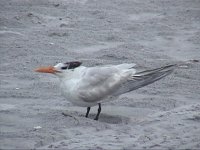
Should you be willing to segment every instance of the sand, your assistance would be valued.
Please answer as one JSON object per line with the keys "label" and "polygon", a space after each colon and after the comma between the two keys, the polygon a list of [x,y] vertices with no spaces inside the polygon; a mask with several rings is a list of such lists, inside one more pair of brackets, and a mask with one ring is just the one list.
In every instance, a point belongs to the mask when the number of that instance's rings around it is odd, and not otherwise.
{"label": "sand", "polygon": [[[98,122],[93,120],[97,107],[92,108],[89,118],[84,117],[86,109],[74,106],[61,96],[58,85],[58,79],[52,75],[39,74],[33,71],[37,66],[54,65],[59,62],[65,62],[75,60],[82,61],[84,66],[93,66],[105,64],[135,63],[143,69],[159,67],[166,64],[178,63],[190,60],[199,60],[200,56],[200,4],[199,0],[112,0],[58,0],[0,0],[0,7],[0,122],[0,149],[74,149],[183,149],[200,149],[200,62],[190,63],[187,67],[178,68],[169,76],[155,83],[134,91],[122,95],[114,101],[102,105],[102,113]],[[69,116],[62,116],[63,111]]]}

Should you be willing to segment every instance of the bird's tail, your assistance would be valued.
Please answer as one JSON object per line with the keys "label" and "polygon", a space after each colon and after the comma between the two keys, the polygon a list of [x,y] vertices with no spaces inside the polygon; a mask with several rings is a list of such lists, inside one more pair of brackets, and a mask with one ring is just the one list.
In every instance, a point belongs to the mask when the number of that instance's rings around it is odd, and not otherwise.
{"label": "bird's tail", "polygon": [[169,65],[162,67],[150,70],[148,70],[136,73],[137,74],[134,74],[130,80],[130,82],[134,82],[134,84],[132,84],[132,86],[130,90],[134,90],[147,85],[152,83],[168,75],[173,72],[173,71],[177,66],[177,64],[173,64],[175,65]]}
{"label": "bird's tail", "polygon": [[127,92],[129,92],[137,89],[152,83],[168,75],[173,72],[173,71],[177,66],[177,64],[173,64],[175,65],[170,65],[154,69],[150,70],[142,71],[135,74],[126,82],[122,85],[121,86],[113,95],[117,96]]}
{"label": "bird's tail", "polygon": [[189,60],[187,61],[182,62],[175,64],[169,65],[162,67],[150,70],[146,70],[146,71],[139,72],[133,75],[131,79],[132,85],[128,86],[130,87],[129,91],[134,90],[142,87],[152,83],[172,73],[175,68],[187,68],[192,64],[200,61],[198,60]]}

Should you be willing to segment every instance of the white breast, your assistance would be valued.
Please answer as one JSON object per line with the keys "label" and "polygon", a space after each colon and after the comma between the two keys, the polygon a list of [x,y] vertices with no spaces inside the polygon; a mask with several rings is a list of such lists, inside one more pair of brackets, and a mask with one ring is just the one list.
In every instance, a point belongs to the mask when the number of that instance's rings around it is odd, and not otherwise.
{"label": "white breast", "polygon": [[[97,102],[85,102],[82,98],[81,100],[81,96],[80,98],[78,94],[79,92],[77,90],[77,84],[79,84],[79,80],[80,80],[79,76],[82,76],[76,72],[71,72],[70,74],[66,74],[66,78],[62,78],[60,81],[60,86],[62,94],[66,99],[66,100],[71,102],[73,104],[79,106],[85,107],[89,107],[94,106],[98,104]],[[83,73],[82,70],[81,72]]]}

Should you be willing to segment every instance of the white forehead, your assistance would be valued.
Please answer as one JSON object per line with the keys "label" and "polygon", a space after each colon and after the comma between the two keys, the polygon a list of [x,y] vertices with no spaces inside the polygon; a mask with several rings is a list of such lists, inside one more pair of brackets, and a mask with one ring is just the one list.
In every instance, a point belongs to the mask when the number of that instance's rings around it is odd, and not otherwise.
{"label": "white forehead", "polygon": [[55,68],[59,68],[64,67],[64,64],[63,63],[59,63],[54,66]]}

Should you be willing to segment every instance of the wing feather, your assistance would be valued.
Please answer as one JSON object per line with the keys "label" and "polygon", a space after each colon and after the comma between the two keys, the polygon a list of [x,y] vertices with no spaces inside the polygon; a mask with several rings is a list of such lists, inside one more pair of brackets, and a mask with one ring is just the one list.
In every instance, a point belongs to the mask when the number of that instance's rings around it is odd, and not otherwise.
{"label": "wing feather", "polygon": [[137,74],[132,75],[131,79],[130,79],[126,82],[124,82],[121,86],[114,94],[114,96],[117,96],[133,90],[135,90],[142,87],[152,83],[170,74],[174,70],[177,65],[176,64],[174,65],[170,65],[159,68],[153,69],[152,70],[148,70],[136,73]]}
{"label": "wing feather", "polygon": [[122,83],[126,82],[131,76],[133,71],[135,70],[126,69],[122,70],[116,67],[108,66],[104,67],[100,67],[96,68],[97,67],[89,68],[88,68],[84,75],[79,83],[80,83],[77,88],[78,94],[80,98],[86,102],[92,102],[99,101],[105,98],[113,93],[118,90]]}

